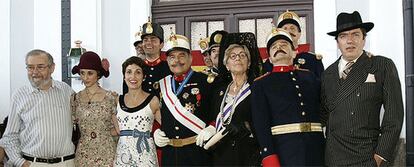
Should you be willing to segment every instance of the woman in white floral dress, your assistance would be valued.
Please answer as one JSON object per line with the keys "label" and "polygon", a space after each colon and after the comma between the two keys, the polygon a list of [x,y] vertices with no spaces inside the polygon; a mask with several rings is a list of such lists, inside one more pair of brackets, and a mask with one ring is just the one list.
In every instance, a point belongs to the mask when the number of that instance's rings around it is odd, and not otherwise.
{"label": "woman in white floral dress", "polygon": [[148,167],[159,166],[158,163],[155,145],[152,137],[150,133],[153,125],[154,119],[161,123],[161,118],[159,108],[159,101],[157,97],[151,94],[144,92],[141,87],[141,84],[145,76],[144,69],[143,71],[145,65],[142,59],[134,56],[126,60],[122,65],[122,69],[124,76],[124,81],[128,87],[128,91],[125,95],[120,95],[118,101],[117,114],[116,114],[119,126],[118,132],[120,136],[118,143],[117,151],[116,155],[115,166],[129,167],[136,166],[143,167],[150,166]]}

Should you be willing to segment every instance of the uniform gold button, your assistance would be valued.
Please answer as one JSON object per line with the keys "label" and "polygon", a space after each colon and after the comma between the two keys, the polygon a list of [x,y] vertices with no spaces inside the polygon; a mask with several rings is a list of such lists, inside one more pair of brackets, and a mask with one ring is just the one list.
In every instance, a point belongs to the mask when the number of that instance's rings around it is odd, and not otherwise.
{"label": "uniform gold button", "polygon": [[266,146],[263,150],[265,153],[267,150]]}
{"label": "uniform gold button", "polygon": [[301,93],[298,93],[298,96],[301,97],[302,96]]}
{"label": "uniform gold button", "polygon": [[303,117],[304,116],[307,114],[304,112],[301,113]]}
{"label": "uniform gold button", "polygon": [[154,68],[152,67],[149,69],[154,70]]}
{"label": "uniform gold button", "polygon": [[153,77],[152,76],[150,73],[149,77]]}
{"label": "uniform gold button", "polygon": [[293,81],[296,81],[296,78],[292,78]]}
{"label": "uniform gold button", "polygon": [[360,95],[360,93],[357,93],[358,98]]}
{"label": "uniform gold button", "polygon": [[293,72],[290,72],[291,75],[293,75]]}
{"label": "uniform gold button", "polygon": [[299,104],[302,106],[305,104],[302,102]]}
{"label": "uniform gold button", "polygon": [[179,136],[175,136],[176,139],[179,139]]}
{"label": "uniform gold button", "polygon": [[178,128],[176,125],[175,130],[179,130],[179,126]]}
{"label": "uniform gold button", "polygon": [[299,89],[299,85],[294,86],[298,89]]}

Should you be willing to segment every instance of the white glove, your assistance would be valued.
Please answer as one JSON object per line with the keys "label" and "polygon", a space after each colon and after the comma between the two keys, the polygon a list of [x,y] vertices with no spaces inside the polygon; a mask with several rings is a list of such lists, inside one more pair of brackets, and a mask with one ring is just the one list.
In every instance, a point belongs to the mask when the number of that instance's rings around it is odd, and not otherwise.
{"label": "white glove", "polygon": [[166,138],[166,134],[162,131],[159,129],[157,129],[154,133],[154,140],[156,145],[160,147],[165,147],[163,146],[169,145],[167,144],[171,141],[170,140],[167,136]]}
{"label": "white glove", "polygon": [[201,130],[196,139],[196,145],[202,147],[203,147],[205,141],[206,141],[212,137],[216,132],[216,128],[210,125],[210,126],[207,127],[202,130]]}

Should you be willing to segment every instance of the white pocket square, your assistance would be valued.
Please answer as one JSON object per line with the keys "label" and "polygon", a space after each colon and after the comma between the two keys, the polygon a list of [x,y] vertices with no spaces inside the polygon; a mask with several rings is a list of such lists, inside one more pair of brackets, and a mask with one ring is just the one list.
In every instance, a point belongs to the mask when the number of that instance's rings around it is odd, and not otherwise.
{"label": "white pocket square", "polygon": [[376,81],[375,76],[376,75],[372,74],[369,73],[365,82],[366,83],[375,83]]}

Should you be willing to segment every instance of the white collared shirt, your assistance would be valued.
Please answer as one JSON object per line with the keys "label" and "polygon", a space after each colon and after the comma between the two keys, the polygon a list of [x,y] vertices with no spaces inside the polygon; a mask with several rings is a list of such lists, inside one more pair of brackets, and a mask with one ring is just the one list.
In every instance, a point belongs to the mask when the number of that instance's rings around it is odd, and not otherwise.
{"label": "white collared shirt", "polygon": [[47,158],[66,156],[74,153],[74,146],[71,140],[72,132],[72,127],[70,103],[71,94],[74,92],[70,86],[62,82],[52,80],[52,86],[47,90],[41,90],[28,85],[20,88],[12,95],[9,119],[7,127],[4,135],[0,142],[0,146],[4,147],[11,163],[17,166],[21,166],[25,161],[21,155],[23,154],[34,157]]}

